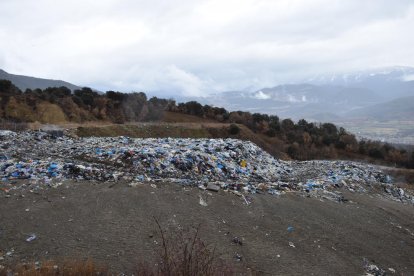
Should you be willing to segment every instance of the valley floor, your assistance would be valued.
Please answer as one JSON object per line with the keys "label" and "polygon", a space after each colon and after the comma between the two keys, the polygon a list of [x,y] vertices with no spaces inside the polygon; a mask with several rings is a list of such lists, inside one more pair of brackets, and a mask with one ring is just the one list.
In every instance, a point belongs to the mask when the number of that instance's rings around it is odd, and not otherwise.
{"label": "valley floor", "polygon": [[414,145],[414,121],[410,120],[401,121],[384,121],[362,120],[357,120],[353,121],[339,121],[334,123],[341,126],[352,133],[354,133],[358,138],[376,140],[396,144]]}

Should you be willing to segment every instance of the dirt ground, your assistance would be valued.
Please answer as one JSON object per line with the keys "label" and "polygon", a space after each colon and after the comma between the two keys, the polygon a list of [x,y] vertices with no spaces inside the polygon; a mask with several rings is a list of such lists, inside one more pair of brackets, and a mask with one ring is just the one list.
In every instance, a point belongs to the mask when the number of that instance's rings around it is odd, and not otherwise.
{"label": "dirt ground", "polygon": [[[391,275],[414,275],[414,207],[372,195],[360,195],[343,192],[350,202],[340,203],[305,197],[292,193],[280,196],[266,195],[251,195],[252,204],[247,205],[241,197],[221,191],[217,193],[166,183],[152,187],[148,183],[133,188],[124,183],[65,182],[62,186],[37,192],[23,191],[13,191],[8,198],[5,193],[0,192],[0,255],[4,256],[0,263],[6,265],[14,262],[72,258],[91,258],[100,263],[106,264],[114,272],[131,273],[141,260],[154,261],[160,240],[154,220],[156,216],[164,229],[180,229],[200,224],[201,238],[216,248],[218,253],[237,268],[247,272],[252,271],[260,275],[364,275],[363,258],[385,270]],[[242,245],[231,242],[234,237],[242,239]],[[25,241],[33,232],[37,238],[30,242]],[[208,206],[199,205],[200,196],[207,202]],[[236,261],[235,254],[242,255],[242,261]],[[7,252],[12,252],[12,256],[5,256]],[[396,274],[390,272],[389,268],[394,269]]]}

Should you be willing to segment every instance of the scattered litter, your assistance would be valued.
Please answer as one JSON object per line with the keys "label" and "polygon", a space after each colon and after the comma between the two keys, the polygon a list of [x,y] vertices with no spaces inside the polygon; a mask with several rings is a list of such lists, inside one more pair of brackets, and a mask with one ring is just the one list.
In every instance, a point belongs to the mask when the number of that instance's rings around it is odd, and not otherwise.
{"label": "scattered litter", "polygon": [[290,233],[294,231],[294,227],[290,226],[287,228],[288,233],[289,232]]}
{"label": "scattered litter", "polygon": [[239,237],[234,237],[232,240],[232,242],[239,245],[243,245],[243,243],[242,239],[238,238]]}
{"label": "scattered litter", "polygon": [[200,195],[199,198],[200,199],[199,202],[200,205],[205,207],[209,205],[207,203]]}
{"label": "scattered litter", "polygon": [[14,249],[10,249],[12,250],[6,252],[6,257],[12,257],[14,252]]}
{"label": "scattered litter", "polygon": [[244,200],[246,204],[247,205],[251,204],[251,202],[247,200],[248,199],[244,196],[246,195],[242,195],[242,197]]}
{"label": "scattered litter", "polygon": [[289,246],[293,248],[296,248],[293,242],[289,242]]}
{"label": "scattered litter", "polygon": [[238,261],[242,261],[243,258],[240,254],[236,254],[235,257],[236,260]]}
{"label": "scattered litter", "polygon": [[37,238],[36,234],[32,234],[25,240],[28,242],[30,242],[36,239]]}
{"label": "scattered litter", "polygon": [[127,185],[131,187],[136,187],[141,185],[141,183],[136,182],[132,182]]}
{"label": "scattered litter", "polygon": [[0,137],[12,137],[16,136],[16,132],[15,132],[8,130],[0,130]]}
{"label": "scattered litter", "polygon": [[374,264],[370,264],[368,260],[365,257],[363,260],[363,265],[366,272],[365,276],[372,276],[370,275],[377,276],[383,276],[387,275],[386,271],[380,268],[376,265]]}

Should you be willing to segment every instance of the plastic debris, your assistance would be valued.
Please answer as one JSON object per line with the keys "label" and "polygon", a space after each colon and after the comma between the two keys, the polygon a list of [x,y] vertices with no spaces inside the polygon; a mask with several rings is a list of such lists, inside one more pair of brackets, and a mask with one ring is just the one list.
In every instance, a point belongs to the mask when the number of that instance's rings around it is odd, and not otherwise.
{"label": "plastic debris", "polygon": [[[278,196],[288,192],[302,192],[311,197],[316,197],[341,202],[347,202],[339,189],[346,189],[352,192],[364,193],[373,190],[395,200],[414,203],[414,198],[411,193],[394,185],[391,178],[375,166],[349,161],[284,161],[276,159],[251,142],[234,139],[198,139],[160,138],[136,139],[125,137],[103,137],[76,138],[63,135],[55,135],[44,132],[28,131],[20,132],[0,131],[0,185],[1,191],[9,191],[28,188],[32,190],[56,187],[66,180],[82,181],[91,180],[102,182],[126,181],[130,183],[163,182],[197,187],[202,190],[219,191],[229,191],[238,196],[245,194],[269,194]],[[251,203],[250,198],[244,196],[243,201],[247,204]]]}
{"label": "plastic debris", "polygon": [[246,205],[250,205],[251,203],[250,199],[249,201],[248,198],[244,195],[242,195],[242,197],[244,201],[246,204]]}
{"label": "plastic debris", "polygon": [[208,183],[206,189],[212,191],[218,192],[220,190],[220,186],[216,185],[212,183]]}
{"label": "plastic debris", "polygon": [[363,259],[364,269],[365,269],[367,273],[364,275],[368,276],[372,276],[370,275],[377,276],[383,276],[387,275],[386,271],[380,268],[376,265],[374,264],[370,264],[366,258]]}
{"label": "plastic debris", "polygon": [[199,203],[200,205],[205,207],[209,205],[207,203],[200,195],[199,199]]}
{"label": "plastic debris", "polygon": [[26,240],[27,242],[31,242],[37,238],[36,234],[31,234]]}

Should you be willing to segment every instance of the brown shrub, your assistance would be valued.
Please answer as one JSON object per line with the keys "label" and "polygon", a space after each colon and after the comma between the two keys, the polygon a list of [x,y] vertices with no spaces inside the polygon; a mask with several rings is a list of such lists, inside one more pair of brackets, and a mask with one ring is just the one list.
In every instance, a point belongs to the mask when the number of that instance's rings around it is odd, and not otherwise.
{"label": "brown shrub", "polygon": [[214,275],[230,275],[234,273],[232,267],[224,263],[215,252],[215,248],[201,240],[200,235],[200,226],[168,235],[166,230],[162,228],[158,220],[154,218],[157,226],[161,241],[161,245],[159,253],[159,262],[155,267],[151,267],[147,264],[139,264],[136,274],[140,276],[155,275],[163,276],[172,275],[178,275],[182,276],[193,275],[201,275],[205,276]]}
{"label": "brown shrub", "polygon": [[37,113],[39,121],[43,123],[49,123],[54,124],[66,122],[66,117],[64,113],[60,107],[58,105],[46,102],[43,102],[37,105]]}
{"label": "brown shrub", "polygon": [[11,97],[6,105],[4,110],[6,118],[22,122],[31,122],[35,121],[35,116],[36,116],[32,109],[24,102],[19,102],[15,97]]}

